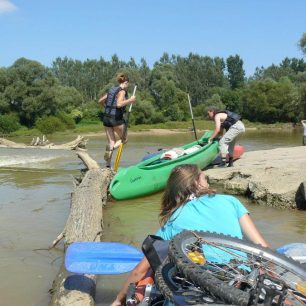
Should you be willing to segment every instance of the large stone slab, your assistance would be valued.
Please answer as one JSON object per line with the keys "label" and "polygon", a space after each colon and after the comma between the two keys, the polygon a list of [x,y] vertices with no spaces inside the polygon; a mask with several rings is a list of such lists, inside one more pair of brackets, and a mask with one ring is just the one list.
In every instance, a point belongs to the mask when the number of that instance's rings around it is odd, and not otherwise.
{"label": "large stone slab", "polygon": [[208,177],[210,183],[221,184],[224,189],[230,193],[245,195],[253,199],[260,204],[275,207],[291,208],[306,209],[306,199],[305,195],[306,191],[306,146],[278,148],[277,149],[246,152],[239,160],[234,163],[234,167],[209,169],[205,171]]}

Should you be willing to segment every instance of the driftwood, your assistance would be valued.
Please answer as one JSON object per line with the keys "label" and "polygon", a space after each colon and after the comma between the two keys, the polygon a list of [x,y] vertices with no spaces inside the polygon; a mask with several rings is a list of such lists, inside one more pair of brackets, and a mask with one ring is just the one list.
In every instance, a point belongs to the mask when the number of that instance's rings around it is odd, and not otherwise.
{"label": "driftwood", "polygon": [[44,134],[41,140],[39,137],[33,138],[31,143],[30,146],[44,146],[50,144],[51,144],[49,140],[47,139],[45,135]]}
{"label": "driftwood", "polygon": [[4,138],[0,138],[0,148],[13,148],[22,149],[27,148],[54,149],[69,149],[67,150],[83,149],[87,146],[86,145],[87,140],[84,139],[84,137],[79,135],[76,139],[70,142],[58,145],[51,143],[47,140],[45,136],[41,139],[38,137],[33,139],[30,145],[27,145],[23,143],[18,143],[8,140]]}
{"label": "driftwood", "polygon": [[[81,152],[77,151],[77,155],[84,163],[88,169],[80,183],[75,188],[71,196],[71,204],[70,213],[63,232],[53,241],[52,248],[62,239],[64,239],[64,250],[73,242],[82,241],[100,241],[103,228],[103,223],[102,219],[103,215],[102,207],[106,204],[107,198],[107,188],[114,174],[113,171],[106,168],[102,169],[99,166],[86,152]],[[52,296],[50,305],[55,306],[73,305],[88,306],[94,305],[94,299],[96,284],[96,275],[81,275],[70,273],[66,270],[63,263],[51,289]]]}

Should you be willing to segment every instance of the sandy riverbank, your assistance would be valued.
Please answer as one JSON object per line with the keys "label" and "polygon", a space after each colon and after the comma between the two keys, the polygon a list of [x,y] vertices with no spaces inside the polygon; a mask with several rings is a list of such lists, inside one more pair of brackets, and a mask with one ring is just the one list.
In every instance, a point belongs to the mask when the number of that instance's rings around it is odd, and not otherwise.
{"label": "sandy riverbank", "polygon": [[[188,129],[142,129],[144,130],[135,131],[129,130],[128,133],[130,135],[170,135],[172,134],[192,132],[192,130]],[[105,134],[104,130],[101,130],[101,132],[96,132],[82,133],[78,133],[81,135],[85,137],[91,137],[105,135]],[[200,136],[201,135],[206,131],[204,130],[197,130],[197,134],[198,132]]]}
{"label": "sandy riverbank", "polygon": [[[128,130],[128,134],[133,135],[147,135],[145,134],[154,135],[168,135],[180,133],[193,133],[193,131],[192,127],[188,127],[190,128],[180,128],[176,129],[172,128],[167,129],[165,128],[155,128],[135,130],[130,129]],[[292,128],[291,126],[285,126],[285,128],[283,127],[272,127],[268,128],[264,127],[246,127],[246,131],[265,130],[282,130]],[[105,135],[105,131],[102,125],[101,130],[102,131],[96,132],[91,132],[77,133],[85,137],[91,137]],[[201,135],[206,131],[209,129],[196,129],[196,131],[197,135]]]}

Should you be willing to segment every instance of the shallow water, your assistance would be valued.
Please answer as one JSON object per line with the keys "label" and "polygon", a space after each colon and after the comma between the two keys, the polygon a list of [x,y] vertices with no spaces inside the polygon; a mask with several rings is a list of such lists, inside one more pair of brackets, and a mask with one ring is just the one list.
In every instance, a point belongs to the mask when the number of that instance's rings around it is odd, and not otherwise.
{"label": "shallow water", "polygon": [[[84,167],[73,151],[57,150],[22,149],[0,149],[0,272],[2,276],[0,283],[0,306],[34,305],[43,306],[49,304],[50,298],[48,291],[51,287],[62,261],[62,244],[51,251],[46,249],[62,230],[64,226],[69,213],[70,195],[73,188],[73,175],[78,175],[80,169]],[[105,226],[104,241],[119,241],[129,243],[139,247],[146,235],[153,232],[158,228],[157,215],[161,193],[143,198],[118,202],[112,202],[104,209],[104,220]],[[246,203],[256,223],[269,242],[275,247],[284,244],[292,242],[306,242],[305,236],[306,230],[306,212],[298,211],[286,211],[259,206],[253,203]],[[139,161],[148,153],[154,152],[160,148],[172,148],[193,141],[193,133],[174,134],[158,136],[146,135],[131,135],[129,144],[125,146],[122,157],[121,166],[126,166]],[[238,141],[249,150],[267,149],[282,146],[295,146],[300,145],[302,137],[302,131],[249,131]],[[115,295],[126,276],[108,276],[99,278],[97,294],[97,305],[108,305]],[[105,136],[98,136],[89,138],[88,146],[89,154],[101,164],[105,145]],[[70,141],[76,136],[72,135],[63,138],[53,138],[49,140],[57,144]],[[14,138],[18,142],[30,143],[31,138]]]}
{"label": "shallow water", "polygon": [[[131,244],[140,248],[142,242],[148,233],[154,233],[158,228],[158,222],[157,217],[161,193],[145,198],[139,203],[135,200],[115,202],[105,209],[106,231],[104,238],[105,241],[118,241]],[[245,204],[256,224],[267,241],[275,248],[289,243],[296,242],[306,243],[306,211],[290,211],[277,209],[269,207],[260,206],[242,197],[238,197]],[[128,274],[117,276],[99,276],[96,299],[97,305],[109,305],[117,294]],[[129,235],[123,233],[128,229]]]}

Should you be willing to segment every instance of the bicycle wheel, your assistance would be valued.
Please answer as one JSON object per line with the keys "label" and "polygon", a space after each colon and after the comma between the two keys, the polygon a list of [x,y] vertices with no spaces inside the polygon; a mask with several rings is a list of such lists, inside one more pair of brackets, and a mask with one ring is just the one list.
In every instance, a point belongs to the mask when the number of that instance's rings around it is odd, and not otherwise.
{"label": "bicycle wheel", "polygon": [[282,301],[289,300],[296,305],[305,305],[306,299],[306,271],[302,265],[283,255],[277,253],[270,249],[240,239],[214,233],[195,231],[184,231],[173,238],[169,246],[169,258],[178,268],[183,275],[201,288],[210,292],[227,302],[239,305],[255,305],[260,300],[266,305],[272,305],[277,302],[282,306]]}
{"label": "bicycle wheel", "polygon": [[202,290],[180,275],[177,270],[174,264],[168,262],[160,265],[156,271],[155,276],[155,282],[157,286],[164,298],[176,305],[217,305],[225,305],[219,298],[215,297],[208,293]]}

